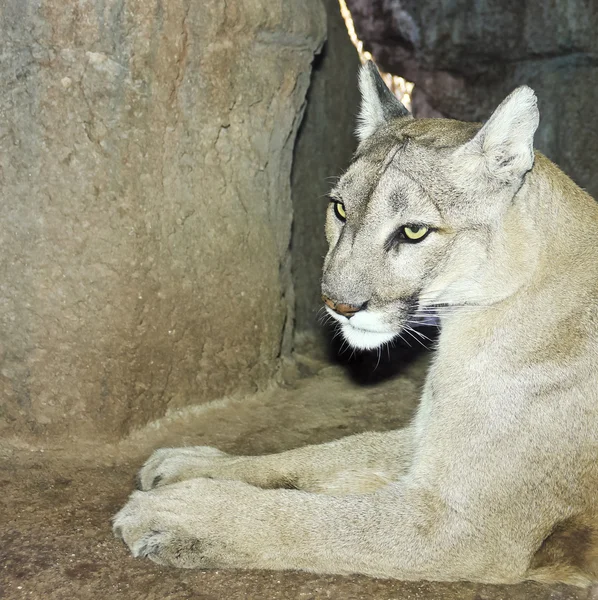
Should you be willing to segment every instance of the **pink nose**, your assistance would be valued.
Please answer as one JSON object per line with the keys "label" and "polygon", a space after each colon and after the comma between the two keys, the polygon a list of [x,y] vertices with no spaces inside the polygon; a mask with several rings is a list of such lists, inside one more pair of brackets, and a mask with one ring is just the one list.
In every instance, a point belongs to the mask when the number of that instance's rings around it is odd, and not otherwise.
{"label": "pink nose", "polygon": [[325,295],[322,295],[322,299],[325,304],[330,308],[336,312],[344,316],[349,318],[361,310],[362,306],[354,306],[347,304],[342,303],[338,303],[329,298]]}

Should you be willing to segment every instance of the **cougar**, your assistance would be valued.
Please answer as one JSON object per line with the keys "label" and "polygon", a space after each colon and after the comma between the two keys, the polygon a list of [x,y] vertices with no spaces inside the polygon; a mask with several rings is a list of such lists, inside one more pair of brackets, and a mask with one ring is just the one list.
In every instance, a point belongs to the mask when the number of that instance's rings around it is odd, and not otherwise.
{"label": "cougar", "polygon": [[234,457],[207,446],[157,450],[139,472],[139,487],[113,521],[115,531],[136,555],[174,567],[292,569],[333,574],[359,573],[388,578],[516,583],[526,579],[587,585],[598,576],[598,212],[595,201],[532,146],[539,115],[535,93],[524,85],[508,95],[484,125],[441,119],[414,119],[386,86],[371,62],[360,71],[362,102],[357,132],[359,144],[354,160],[331,193],[326,225],[329,248],[323,269],[322,291],[326,309],[339,325],[349,345],[367,350],[385,345],[421,316],[438,314],[442,327],[415,419],[401,431],[366,433],[273,455]]}

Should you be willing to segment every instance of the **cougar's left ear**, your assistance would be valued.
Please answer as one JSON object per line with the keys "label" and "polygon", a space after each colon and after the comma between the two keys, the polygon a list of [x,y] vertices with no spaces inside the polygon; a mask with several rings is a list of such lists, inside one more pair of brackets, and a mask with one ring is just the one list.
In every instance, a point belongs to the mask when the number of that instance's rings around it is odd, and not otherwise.
{"label": "cougar's left ear", "polygon": [[458,149],[457,153],[471,172],[471,175],[482,173],[489,179],[504,183],[514,183],[521,180],[524,174],[532,168],[534,161],[533,137],[539,123],[539,112],[537,106],[537,99],[533,90],[525,85],[515,90],[499,105],[490,118],[471,141]]}
{"label": "cougar's left ear", "polygon": [[377,68],[372,61],[368,61],[361,68],[359,75],[359,86],[362,98],[356,133],[360,142],[365,140],[378,128],[390,120],[395,118],[411,116],[409,112],[405,107],[388,88],[380,75]]}

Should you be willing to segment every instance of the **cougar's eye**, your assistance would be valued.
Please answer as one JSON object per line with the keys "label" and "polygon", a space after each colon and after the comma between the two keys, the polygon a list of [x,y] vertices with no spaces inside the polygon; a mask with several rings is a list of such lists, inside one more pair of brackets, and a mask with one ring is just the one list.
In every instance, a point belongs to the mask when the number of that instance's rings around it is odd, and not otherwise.
{"label": "cougar's eye", "polygon": [[403,233],[406,240],[413,242],[418,242],[423,240],[427,236],[431,229],[423,225],[406,225],[401,228]]}
{"label": "cougar's eye", "polygon": [[386,250],[389,250],[399,245],[407,243],[411,244],[418,243],[424,240],[430,232],[434,230],[434,228],[419,224],[409,224],[400,227],[389,237],[385,245]]}
{"label": "cougar's eye", "polygon": [[333,200],[332,202],[333,204],[334,212],[336,216],[341,222],[345,222],[346,220],[346,215],[345,208],[343,203],[337,200]]}

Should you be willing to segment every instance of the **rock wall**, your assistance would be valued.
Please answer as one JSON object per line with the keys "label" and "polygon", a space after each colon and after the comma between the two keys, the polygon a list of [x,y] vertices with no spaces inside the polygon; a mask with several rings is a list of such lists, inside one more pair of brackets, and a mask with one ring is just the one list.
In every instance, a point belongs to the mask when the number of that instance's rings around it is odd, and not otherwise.
{"label": "rock wall", "polygon": [[485,120],[497,104],[517,85],[527,84],[536,89],[542,120],[536,139],[537,146],[564,169],[577,182],[598,198],[598,36],[598,13],[595,2],[584,0],[561,1],[555,0],[346,0],[355,21],[357,33],[382,67],[415,83],[413,102],[415,114],[421,116],[442,116],[471,120]]}
{"label": "rock wall", "polygon": [[277,371],[280,355],[289,348],[292,305],[289,246],[292,215],[290,180],[293,147],[309,84],[312,59],[325,38],[325,15],[319,0],[109,0],[86,2],[5,0],[0,14],[0,432],[5,435],[70,436],[112,438],[184,404],[203,402],[229,393],[255,390]]}
{"label": "rock wall", "polygon": [[345,24],[340,13],[338,0],[324,0],[328,25],[327,42],[315,61],[305,114],[296,143],[292,179],[292,192],[294,215],[292,246],[293,274],[297,298],[296,307],[296,333],[312,332],[321,338],[326,332],[317,319],[318,308],[322,307],[320,285],[323,258],[327,251],[324,229],[325,214],[327,207],[327,194],[334,184],[334,179],[348,166],[357,144],[354,134],[360,97],[357,86],[357,75],[360,63],[357,53],[348,36]]}

